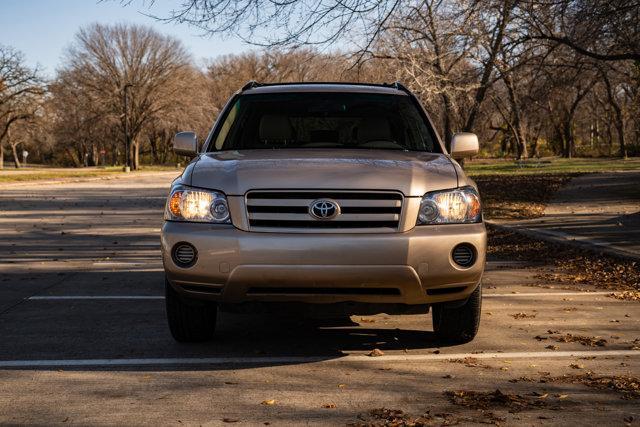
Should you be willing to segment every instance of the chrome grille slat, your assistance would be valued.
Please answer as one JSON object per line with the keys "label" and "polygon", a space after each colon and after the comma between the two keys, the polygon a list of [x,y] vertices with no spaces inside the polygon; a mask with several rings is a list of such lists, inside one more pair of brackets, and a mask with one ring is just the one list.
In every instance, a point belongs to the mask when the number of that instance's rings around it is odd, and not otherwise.
{"label": "chrome grille slat", "polygon": [[[364,213],[348,214],[343,213],[334,219],[322,222],[364,221],[398,221],[400,216],[397,214],[384,214],[376,214],[378,213],[368,214]],[[285,221],[312,221],[317,222],[318,220],[313,219],[306,213],[249,213],[249,220],[262,220]]]}
{"label": "chrome grille slat", "polygon": [[[250,230],[259,231],[313,232],[314,229],[347,232],[344,230],[361,231],[374,230],[378,232],[391,232],[398,231],[402,217],[403,197],[401,193],[390,191],[362,191],[312,190],[308,191],[296,190],[286,191],[254,190],[247,193],[245,200],[247,217]],[[337,203],[340,207],[340,215],[331,219],[317,219],[309,214],[309,206],[315,201],[320,199],[329,199]]]}
{"label": "chrome grille slat", "polygon": [[[363,206],[370,207],[396,207],[398,208],[402,206],[402,200],[368,200],[348,199],[339,200],[342,208],[349,207],[359,207]],[[278,199],[278,206],[307,206],[318,198],[309,198],[307,199]],[[273,206],[273,199],[255,199],[247,199],[247,206]]]}

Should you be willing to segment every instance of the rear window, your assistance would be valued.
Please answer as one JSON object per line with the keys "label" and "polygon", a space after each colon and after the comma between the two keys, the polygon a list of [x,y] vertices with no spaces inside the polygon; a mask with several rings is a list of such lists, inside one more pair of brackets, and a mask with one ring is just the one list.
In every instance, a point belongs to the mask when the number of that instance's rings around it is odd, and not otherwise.
{"label": "rear window", "polygon": [[348,93],[272,93],[270,94],[240,95],[227,113],[209,145],[210,150],[274,149],[295,148],[333,148],[401,150],[439,152],[440,148],[427,120],[409,96],[386,94]]}

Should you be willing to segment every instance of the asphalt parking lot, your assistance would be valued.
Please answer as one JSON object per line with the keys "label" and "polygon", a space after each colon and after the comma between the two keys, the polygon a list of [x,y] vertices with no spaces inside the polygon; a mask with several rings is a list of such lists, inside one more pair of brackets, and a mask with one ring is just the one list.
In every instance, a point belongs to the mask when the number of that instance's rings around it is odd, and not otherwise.
{"label": "asphalt parking lot", "polygon": [[[206,344],[177,344],[170,336],[164,314],[162,265],[159,253],[159,234],[165,195],[174,173],[156,173],[134,178],[55,184],[7,185],[0,194],[0,424],[248,424],[382,424],[403,419],[437,425],[479,423],[573,425],[596,424],[616,425],[635,424],[640,420],[639,385],[632,382],[640,376],[640,304],[608,297],[608,292],[586,292],[582,289],[561,289],[553,283],[538,283],[536,269],[520,262],[489,258],[484,282],[485,294],[481,332],[473,342],[461,346],[441,347],[431,332],[430,315],[329,317],[320,315],[220,314],[217,340]],[[383,356],[368,356],[373,349],[381,349]]]}

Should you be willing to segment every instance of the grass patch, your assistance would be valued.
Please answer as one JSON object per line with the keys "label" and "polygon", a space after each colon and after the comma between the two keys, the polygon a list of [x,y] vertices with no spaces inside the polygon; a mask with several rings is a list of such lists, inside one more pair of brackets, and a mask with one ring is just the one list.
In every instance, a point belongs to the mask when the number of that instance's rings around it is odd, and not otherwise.
{"label": "grass patch", "polygon": [[[66,179],[105,177],[124,175],[121,167],[113,166],[115,167],[95,168],[35,168],[13,169],[6,169],[0,170],[0,183],[25,182],[34,181]],[[177,171],[176,167],[168,166],[144,166],[140,171],[132,172],[132,174],[148,172],[167,171]]]}
{"label": "grass patch", "polygon": [[558,174],[586,173],[640,170],[640,158],[623,159],[619,158],[575,158],[571,159],[555,158],[544,158],[542,159],[530,159],[518,162],[512,160],[496,159],[478,159],[465,162],[465,172],[474,178],[479,176],[488,175],[513,175]]}

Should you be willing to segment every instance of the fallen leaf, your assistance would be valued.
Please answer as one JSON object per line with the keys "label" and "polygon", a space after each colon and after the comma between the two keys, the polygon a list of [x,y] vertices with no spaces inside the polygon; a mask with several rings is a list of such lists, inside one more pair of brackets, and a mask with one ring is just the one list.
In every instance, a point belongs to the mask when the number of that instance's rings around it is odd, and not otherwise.
{"label": "fallen leaf", "polygon": [[275,399],[268,399],[270,400],[265,400],[260,403],[263,405],[269,405],[269,406],[277,404]]}
{"label": "fallen leaf", "polygon": [[509,315],[515,319],[519,319],[534,318],[536,317],[536,314],[528,314],[523,312],[519,312],[519,313]]}
{"label": "fallen leaf", "polygon": [[377,349],[374,349],[367,354],[370,357],[379,357],[384,355],[384,352],[379,349],[375,348]]}

